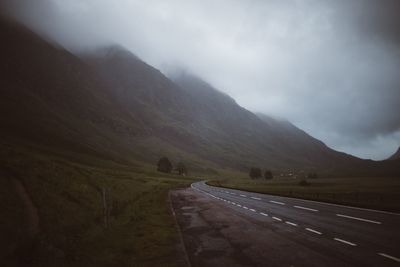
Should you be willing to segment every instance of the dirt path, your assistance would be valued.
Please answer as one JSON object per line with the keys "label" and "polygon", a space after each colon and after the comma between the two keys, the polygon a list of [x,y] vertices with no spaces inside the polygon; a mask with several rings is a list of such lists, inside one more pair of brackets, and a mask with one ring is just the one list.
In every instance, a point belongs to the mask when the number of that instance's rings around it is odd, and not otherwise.
{"label": "dirt path", "polygon": [[267,224],[245,217],[203,194],[189,188],[170,192],[172,203],[188,254],[192,266],[318,266],[338,266],[336,262],[306,247],[300,245],[291,239],[283,238],[281,234]]}

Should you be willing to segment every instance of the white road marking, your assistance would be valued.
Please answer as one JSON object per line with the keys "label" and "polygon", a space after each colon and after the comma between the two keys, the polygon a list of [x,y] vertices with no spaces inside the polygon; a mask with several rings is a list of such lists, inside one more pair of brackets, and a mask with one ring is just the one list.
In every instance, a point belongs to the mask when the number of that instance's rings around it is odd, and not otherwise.
{"label": "white road marking", "polygon": [[242,207],[245,209],[250,209],[248,207],[244,206]]}
{"label": "white road marking", "polygon": [[[323,205],[335,206],[340,207],[357,210],[360,210],[372,212],[387,214],[398,216],[400,216],[400,213],[392,212],[385,211],[372,209],[355,207],[353,206],[349,206],[340,204],[336,204],[318,201],[291,197],[284,197],[287,198],[299,201],[315,203]],[[211,186],[205,183],[202,183],[204,186],[213,188],[213,186]]]}
{"label": "white road marking", "polygon": [[259,213],[262,215],[268,217],[268,214],[261,212]]}
{"label": "white road marking", "polygon": [[236,205],[236,203],[234,202],[230,202],[234,205]]}
{"label": "white road marking", "polygon": [[309,208],[301,206],[293,206],[296,208],[300,209],[307,210],[315,212],[318,212],[318,210],[316,209]]}
{"label": "white road marking", "polygon": [[239,204],[237,204],[238,207],[243,207]]}
{"label": "white road marking", "polygon": [[321,235],[322,233],[313,229],[309,228],[305,228],[306,230],[317,234]]}
{"label": "white road marking", "polygon": [[256,210],[254,209],[250,209],[250,211],[256,212]]}
{"label": "white road marking", "polygon": [[240,194],[241,197],[248,197],[246,195]]}
{"label": "white road marking", "polygon": [[257,200],[261,200],[261,198],[255,197],[250,197],[253,199]]}
{"label": "white road marking", "polygon": [[373,223],[377,224],[381,224],[382,223],[378,221],[368,220],[370,219],[365,219],[357,217],[354,217],[346,215],[340,214],[336,214],[336,216],[347,218],[361,221]]}
{"label": "white road marking", "polygon": [[389,254],[382,253],[378,253],[378,255],[388,258],[397,262],[400,262],[400,259],[393,256],[387,255]]}
{"label": "white road marking", "polygon": [[289,225],[291,225],[297,227],[298,225],[294,223],[288,221],[284,222]]}
{"label": "white road marking", "polygon": [[357,244],[351,242],[338,238],[334,238],[335,241],[337,241],[353,246],[357,246]]}
{"label": "white road marking", "polygon": [[277,217],[271,217],[274,219],[278,221],[282,221],[283,220]]}
{"label": "white road marking", "polygon": [[281,205],[285,205],[285,203],[276,201],[272,201],[272,200],[269,202]]}

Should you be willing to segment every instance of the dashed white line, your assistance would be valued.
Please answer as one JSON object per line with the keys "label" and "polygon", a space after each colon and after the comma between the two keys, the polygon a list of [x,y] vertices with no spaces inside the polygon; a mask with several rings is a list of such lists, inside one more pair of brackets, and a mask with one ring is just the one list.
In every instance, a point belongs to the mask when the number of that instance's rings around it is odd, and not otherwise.
{"label": "dashed white line", "polygon": [[311,232],[317,234],[321,235],[322,233],[316,230],[309,228],[305,228],[306,230]]}
{"label": "dashed white line", "polygon": [[349,241],[344,240],[339,238],[334,238],[334,240],[345,244],[353,246],[357,246],[358,245]]}
{"label": "dashed white line", "polygon": [[387,255],[389,254],[382,253],[378,253],[378,255],[382,256],[395,261],[398,262],[400,262],[400,259],[393,256]]}
{"label": "dashed white line", "polygon": [[244,206],[242,207],[245,209],[250,209],[248,207]]}
{"label": "dashed white line", "polygon": [[257,211],[254,209],[249,209],[250,211],[255,212]]}
{"label": "dashed white line", "polygon": [[277,217],[271,217],[274,219],[278,221],[282,221],[283,220]]}
{"label": "dashed white line", "polygon": [[269,201],[269,202],[281,205],[285,205],[285,203],[276,201],[271,201],[273,200]]}
{"label": "dashed white line", "polygon": [[316,209],[309,208],[301,206],[293,206],[296,208],[300,209],[307,210],[315,212],[318,212],[318,210]]}
{"label": "dashed white line", "polygon": [[237,204],[238,207],[243,207],[239,204]]}
{"label": "dashed white line", "polygon": [[289,225],[297,227],[298,225],[294,223],[288,221],[284,222]]}
{"label": "dashed white line", "polygon": [[241,197],[248,197],[246,195],[240,194]]}
{"label": "dashed white line", "polygon": [[336,216],[352,219],[366,222],[377,224],[381,224],[382,223],[378,221],[368,220],[370,219],[365,219],[357,217],[354,217],[346,215],[340,214],[336,214]]}
{"label": "dashed white line", "polygon": [[257,200],[261,200],[261,198],[257,197],[250,197],[253,199]]}
{"label": "dashed white line", "polygon": [[269,215],[265,213],[261,212],[259,213],[262,215],[268,217]]}

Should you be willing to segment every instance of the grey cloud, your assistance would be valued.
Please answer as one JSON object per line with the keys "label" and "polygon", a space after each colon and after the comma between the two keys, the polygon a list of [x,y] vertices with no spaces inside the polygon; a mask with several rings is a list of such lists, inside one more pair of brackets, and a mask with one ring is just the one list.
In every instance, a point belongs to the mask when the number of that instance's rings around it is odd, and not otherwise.
{"label": "grey cloud", "polygon": [[186,1],[174,0],[166,1],[150,0],[146,1],[122,0],[115,1],[97,0],[42,0],[38,1],[8,0],[13,3],[15,12],[19,18],[45,34],[57,40],[71,50],[79,50],[109,43],[120,43],[151,64],[167,73],[177,65],[189,69],[236,99],[238,103],[249,109],[286,118],[334,148],[367,158],[381,159],[393,152],[400,143],[400,38],[400,18],[397,14],[400,2],[396,0],[381,0],[323,1],[317,0],[259,1],[222,0]]}

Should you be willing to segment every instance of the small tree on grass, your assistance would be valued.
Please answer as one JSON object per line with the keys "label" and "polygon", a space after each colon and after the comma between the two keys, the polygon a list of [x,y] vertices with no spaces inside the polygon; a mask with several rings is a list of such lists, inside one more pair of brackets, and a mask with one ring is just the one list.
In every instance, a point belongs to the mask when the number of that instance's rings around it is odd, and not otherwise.
{"label": "small tree on grass", "polygon": [[272,172],[270,170],[266,170],[264,173],[264,178],[267,179],[272,179],[273,177]]}
{"label": "small tree on grass", "polygon": [[172,169],[172,165],[168,158],[166,157],[162,157],[158,162],[157,167],[157,171],[167,173],[171,173]]}
{"label": "small tree on grass", "polygon": [[181,162],[180,161],[177,165],[176,170],[177,171],[179,175],[185,175],[187,174],[187,170],[185,165]]}
{"label": "small tree on grass", "polygon": [[250,178],[252,178],[253,179],[262,177],[262,173],[260,168],[256,168],[252,167],[250,170],[249,174]]}

